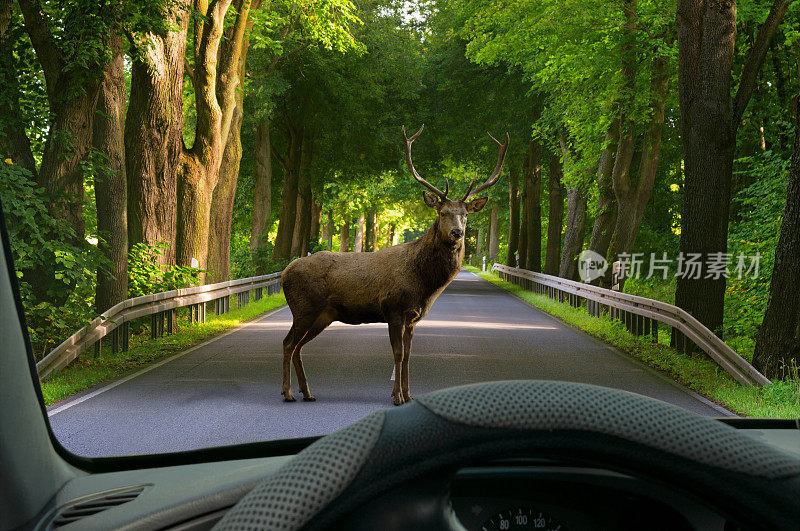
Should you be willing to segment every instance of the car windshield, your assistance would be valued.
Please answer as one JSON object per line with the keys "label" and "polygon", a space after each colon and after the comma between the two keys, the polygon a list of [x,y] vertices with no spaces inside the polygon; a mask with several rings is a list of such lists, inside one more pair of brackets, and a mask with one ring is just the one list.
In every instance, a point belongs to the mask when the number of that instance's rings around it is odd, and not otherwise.
{"label": "car windshield", "polygon": [[401,407],[416,395],[475,382],[523,379],[572,381],[628,390],[707,416],[800,417],[800,268],[800,131],[797,3],[774,1],[715,4],[670,0],[359,0],[175,0],[100,2],[21,0],[0,5],[0,196],[42,395],[53,434],[69,452],[90,457],[157,453],[321,435],[337,430],[378,409]]}

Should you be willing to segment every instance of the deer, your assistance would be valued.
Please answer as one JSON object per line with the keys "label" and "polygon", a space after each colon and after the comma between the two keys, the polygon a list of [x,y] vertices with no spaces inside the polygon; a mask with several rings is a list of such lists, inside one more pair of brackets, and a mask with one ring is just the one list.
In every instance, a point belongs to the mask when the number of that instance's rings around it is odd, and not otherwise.
{"label": "deer", "polygon": [[284,270],[281,277],[284,294],[293,317],[293,323],[283,342],[282,395],[285,402],[296,402],[291,387],[291,367],[293,363],[303,401],[314,401],[304,369],[301,354],[302,348],[335,321],[348,324],[387,323],[394,360],[395,379],[391,396],[394,405],[398,406],[411,401],[410,384],[410,365],[411,345],[416,325],[428,312],[434,302],[460,271],[464,255],[464,238],[468,214],[479,212],[487,203],[488,197],[471,198],[498,182],[509,143],[508,132],[504,144],[487,133],[500,150],[496,167],[488,179],[476,189],[477,173],[466,193],[458,200],[448,199],[449,183],[445,178],[445,192],[440,190],[421,177],[414,167],[411,154],[412,143],[423,131],[424,125],[409,139],[403,125],[402,132],[406,163],[414,179],[428,190],[423,190],[424,203],[436,211],[438,217],[420,239],[367,253],[321,251],[292,261]]}

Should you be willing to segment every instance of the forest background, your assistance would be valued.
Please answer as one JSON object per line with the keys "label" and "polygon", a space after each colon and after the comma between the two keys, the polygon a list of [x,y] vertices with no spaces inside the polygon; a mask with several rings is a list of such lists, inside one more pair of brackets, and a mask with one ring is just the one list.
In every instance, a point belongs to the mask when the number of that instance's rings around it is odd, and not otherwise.
{"label": "forest background", "polygon": [[[489,207],[470,218],[465,242],[469,261],[493,260],[575,280],[579,253],[588,248],[612,260],[642,252],[645,273],[654,257],[671,259],[670,274],[626,281],[625,291],[677,304],[691,313],[772,379],[796,373],[800,339],[800,147],[797,132],[799,7],[789,0],[714,3],[666,0],[419,0],[183,0],[133,1],[0,0],[0,192],[36,359],[110,306],[134,295],[279,271],[294,257],[321,250],[368,252],[420,237],[433,218],[404,163],[399,127],[426,129],[414,146],[415,167],[432,183],[462,191],[476,174],[482,180],[494,165],[495,147],[485,133],[512,138],[501,183],[490,189]],[[759,268],[740,278],[676,278],[680,254],[725,255],[733,274],[738,256],[760,256]]]}

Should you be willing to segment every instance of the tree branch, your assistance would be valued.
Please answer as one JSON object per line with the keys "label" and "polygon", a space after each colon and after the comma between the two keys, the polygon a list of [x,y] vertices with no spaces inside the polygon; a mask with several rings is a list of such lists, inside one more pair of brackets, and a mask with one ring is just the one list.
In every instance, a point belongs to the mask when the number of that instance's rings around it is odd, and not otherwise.
{"label": "tree branch", "polygon": [[759,72],[762,66],[775,34],[789,6],[793,0],[775,0],[765,21],[760,27],[754,44],[750,51],[742,73],[741,79],[732,108],[732,126],[737,129],[740,121],[754,90]]}
{"label": "tree branch", "polygon": [[278,161],[284,169],[287,169],[287,163],[285,158],[279,152],[274,144],[270,138],[270,147],[272,154]]}
{"label": "tree branch", "polygon": [[184,58],[184,74],[194,83],[195,76],[194,75],[194,71],[188,60],[189,59]]}
{"label": "tree branch", "polygon": [[222,37],[225,16],[232,0],[212,0],[208,8],[200,42],[195,54],[194,88],[197,117],[196,136],[193,151],[205,158],[216,152],[214,143],[218,141],[219,129],[222,117],[216,94],[217,74],[217,60],[220,41]]}
{"label": "tree branch", "polygon": [[12,49],[13,45],[9,41],[9,31],[12,20],[12,0],[0,0],[0,82],[5,88],[5,98],[0,99],[0,113],[5,116],[5,125],[0,130],[0,154],[4,156],[10,156],[14,164],[19,165],[31,172],[35,181],[37,177],[37,169],[23,121],[19,111],[19,104],[20,90],[18,80],[18,68]]}
{"label": "tree branch", "polygon": [[244,37],[248,24],[249,14],[251,6],[251,0],[238,0],[236,7],[236,19],[233,27],[223,44],[220,55],[220,66],[218,74],[218,101],[222,114],[222,125],[221,130],[223,142],[227,139],[234,108],[236,104],[234,95],[236,87],[239,83],[238,72],[240,59],[243,53],[242,49],[245,41]]}
{"label": "tree branch", "polygon": [[25,27],[45,74],[48,90],[55,90],[56,81],[63,65],[63,60],[50,29],[39,0],[18,0],[25,22]]}

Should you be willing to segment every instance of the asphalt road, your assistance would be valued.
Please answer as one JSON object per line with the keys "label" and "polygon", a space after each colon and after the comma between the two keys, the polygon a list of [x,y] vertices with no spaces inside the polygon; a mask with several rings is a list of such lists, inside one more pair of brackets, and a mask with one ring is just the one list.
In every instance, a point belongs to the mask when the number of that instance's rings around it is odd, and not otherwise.
{"label": "asphalt road", "polygon": [[[67,449],[84,456],[119,455],[175,451],[264,440],[324,434],[347,425],[377,409],[391,407],[393,362],[386,324],[350,325],[335,323],[303,349],[303,360],[317,402],[284,403],[280,394],[282,341],[291,324],[291,312],[285,307],[131,377],[85,392],[48,408],[54,432]],[[727,412],[613,348],[566,325],[474,275],[463,271],[436,302],[428,316],[417,326],[412,346],[411,391],[416,395],[446,387],[489,380],[522,379],[550,379],[588,383],[627,390],[667,401],[703,415],[724,416]],[[293,373],[293,391],[298,395],[296,380]]]}

